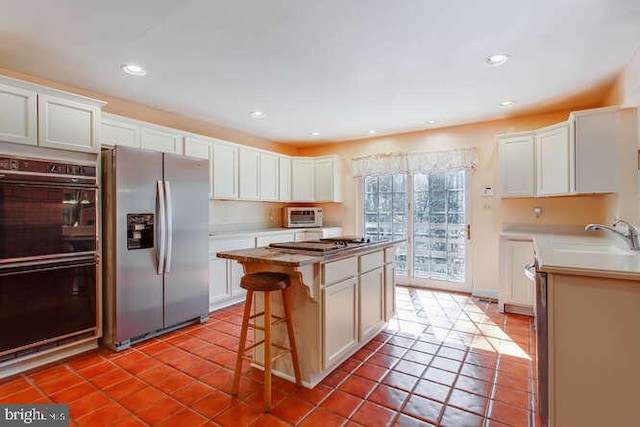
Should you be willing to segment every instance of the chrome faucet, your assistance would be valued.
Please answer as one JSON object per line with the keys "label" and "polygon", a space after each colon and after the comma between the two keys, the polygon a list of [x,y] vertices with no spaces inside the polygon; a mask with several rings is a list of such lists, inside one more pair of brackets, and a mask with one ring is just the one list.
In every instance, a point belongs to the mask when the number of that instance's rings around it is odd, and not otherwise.
{"label": "chrome faucet", "polygon": [[[610,231],[624,239],[627,244],[632,251],[639,251],[640,247],[638,241],[638,231],[635,226],[627,221],[620,219],[616,219],[613,226],[609,226],[600,224],[588,224],[585,228],[586,231],[592,231],[600,229]],[[625,224],[627,229],[626,234],[620,231],[615,227],[619,224]]]}

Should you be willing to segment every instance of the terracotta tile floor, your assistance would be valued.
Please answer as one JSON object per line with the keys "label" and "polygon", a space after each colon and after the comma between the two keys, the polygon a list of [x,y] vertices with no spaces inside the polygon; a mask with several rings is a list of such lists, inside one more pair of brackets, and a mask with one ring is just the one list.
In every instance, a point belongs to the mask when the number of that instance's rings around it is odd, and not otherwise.
{"label": "terracotta tile floor", "polygon": [[234,426],[252,425],[257,426],[379,426],[531,426],[540,424],[532,412],[535,386],[533,373],[535,346],[531,319],[523,316],[499,314],[495,304],[458,294],[405,288],[397,288],[397,315],[387,328],[312,390],[297,388],[291,383],[274,377],[273,408],[271,415],[262,412],[261,372],[246,365],[238,399],[229,395],[241,320],[242,304],[212,313],[207,323],[188,327],[138,345],[119,353],[103,349],[0,381],[0,403],[69,403],[72,420],[77,426],[132,425],[190,426],[211,425]]}

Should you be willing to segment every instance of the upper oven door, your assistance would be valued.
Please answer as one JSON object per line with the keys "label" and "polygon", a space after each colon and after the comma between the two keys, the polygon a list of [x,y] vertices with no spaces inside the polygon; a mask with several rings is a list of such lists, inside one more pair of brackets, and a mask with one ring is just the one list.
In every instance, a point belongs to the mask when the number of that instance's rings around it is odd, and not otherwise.
{"label": "upper oven door", "polygon": [[0,182],[0,254],[0,263],[46,259],[54,257],[75,255],[87,253],[95,253],[97,246],[96,218],[97,188],[60,184],[37,184]]}

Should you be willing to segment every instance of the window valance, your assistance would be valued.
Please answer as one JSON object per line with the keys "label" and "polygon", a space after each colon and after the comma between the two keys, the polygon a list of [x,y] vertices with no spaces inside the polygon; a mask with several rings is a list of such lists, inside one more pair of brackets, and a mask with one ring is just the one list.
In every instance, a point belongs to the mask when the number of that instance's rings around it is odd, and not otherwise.
{"label": "window valance", "polygon": [[400,153],[378,154],[362,157],[352,159],[351,163],[353,176],[358,177],[370,175],[380,175],[400,173],[423,173],[440,172],[458,170],[474,170],[477,165],[477,156],[475,148],[466,148],[460,149],[428,152],[410,153]]}

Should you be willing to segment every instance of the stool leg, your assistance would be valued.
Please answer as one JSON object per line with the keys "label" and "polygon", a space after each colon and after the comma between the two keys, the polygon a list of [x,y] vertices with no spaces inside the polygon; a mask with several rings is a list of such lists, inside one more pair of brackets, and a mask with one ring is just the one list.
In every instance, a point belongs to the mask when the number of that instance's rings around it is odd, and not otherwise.
{"label": "stool leg", "polygon": [[253,297],[253,291],[248,289],[246,298],[242,323],[241,328],[241,333],[234,374],[232,390],[232,395],[237,395],[240,381],[243,356],[245,351],[248,326],[251,314],[251,309]]}
{"label": "stool leg", "polygon": [[265,341],[264,346],[264,402],[265,412],[270,412],[271,406],[271,367],[272,363],[271,348],[272,339],[271,334],[271,292],[264,292],[264,338]]}
{"label": "stool leg", "polygon": [[282,290],[282,295],[284,312],[286,319],[286,324],[291,352],[292,361],[296,383],[297,386],[301,386],[301,375],[298,358],[293,325],[290,308],[290,303],[288,289]]}

